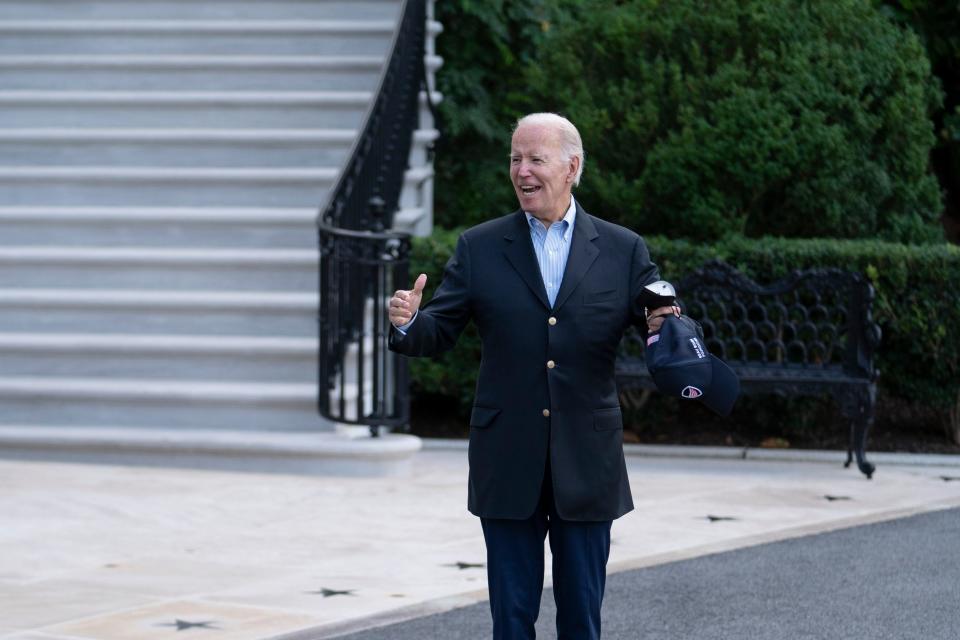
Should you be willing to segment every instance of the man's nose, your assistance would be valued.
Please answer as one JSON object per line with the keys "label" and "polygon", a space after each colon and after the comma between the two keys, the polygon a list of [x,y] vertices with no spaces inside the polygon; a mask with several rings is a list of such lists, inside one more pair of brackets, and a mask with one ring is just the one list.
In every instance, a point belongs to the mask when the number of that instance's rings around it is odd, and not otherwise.
{"label": "man's nose", "polygon": [[530,168],[529,164],[524,161],[520,161],[518,168],[518,176],[525,177],[530,175]]}

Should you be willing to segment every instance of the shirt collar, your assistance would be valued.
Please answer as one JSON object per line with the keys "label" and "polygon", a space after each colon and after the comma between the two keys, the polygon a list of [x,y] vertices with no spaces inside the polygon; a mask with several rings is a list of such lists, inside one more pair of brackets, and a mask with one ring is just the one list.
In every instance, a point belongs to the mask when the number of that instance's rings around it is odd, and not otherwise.
{"label": "shirt collar", "polygon": [[[570,204],[564,216],[559,223],[565,223],[563,234],[564,240],[569,240],[575,222],[576,214],[576,205],[574,197],[571,194],[571,199]],[[527,218],[529,224],[534,229],[538,223],[542,227],[543,223],[528,212],[524,211],[524,213]]]}

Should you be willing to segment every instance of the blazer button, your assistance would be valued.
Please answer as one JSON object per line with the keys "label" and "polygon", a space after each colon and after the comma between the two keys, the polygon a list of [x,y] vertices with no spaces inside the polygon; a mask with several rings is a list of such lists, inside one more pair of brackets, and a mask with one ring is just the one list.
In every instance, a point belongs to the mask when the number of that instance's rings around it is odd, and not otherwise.
{"label": "blazer button", "polygon": [[552,317],[552,316],[548,318],[548,324],[552,326],[557,324],[557,320],[556,317]]}
{"label": "blazer button", "polygon": [[550,417],[550,410],[548,409],[544,409],[542,412],[543,416],[546,417]]}
{"label": "blazer button", "polygon": [[552,360],[548,360],[550,361],[547,361],[546,365],[548,369],[552,369],[556,366],[554,361]]}

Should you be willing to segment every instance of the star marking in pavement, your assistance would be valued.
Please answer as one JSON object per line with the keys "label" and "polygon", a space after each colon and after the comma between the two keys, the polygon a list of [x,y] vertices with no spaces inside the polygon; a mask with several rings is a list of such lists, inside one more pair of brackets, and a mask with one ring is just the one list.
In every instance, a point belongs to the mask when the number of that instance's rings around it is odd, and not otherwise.
{"label": "star marking in pavement", "polygon": [[174,623],[164,623],[155,625],[155,626],[168,627],[175,627],[178,632],[184,630],[193,628],[208,629],[212,630],[218,628],[211,626],[215,621],[192,622],[176,619]]}
{"label": "star marking in pavement", "polygon": [[461,570],[469,569],[474,568],[484,568],[486,564],[482,563],[477,563],[455,562],[457,563],[442,565],[448,567],[455,567]]}
{"label": "star marking in pavement", "polygon": [[322,588],[317,591],[310,591],[305,593],[317,595],[321,595],[325,598],[336,596],[343,596],[345,595],[354,596],[355,594],[353,589],[349,590],[337,590]]}
{"label": "star marking in pavement", "polygon": [[723,516],[707,515],[706,518],[712,523],[722,521],[736,521],[738,518]]}

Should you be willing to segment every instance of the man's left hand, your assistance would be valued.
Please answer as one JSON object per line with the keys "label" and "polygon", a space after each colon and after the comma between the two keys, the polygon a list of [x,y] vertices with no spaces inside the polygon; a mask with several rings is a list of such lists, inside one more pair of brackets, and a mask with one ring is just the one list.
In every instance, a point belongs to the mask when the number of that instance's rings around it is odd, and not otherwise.
{"label": "man's left hand", "polygon": [[653,310],[649,312],[646,319],[649,333],[655,333],[659,331],[666,315],[673,315],[677,317],[681,316],[681,309],[677,306],[665,306]]}

